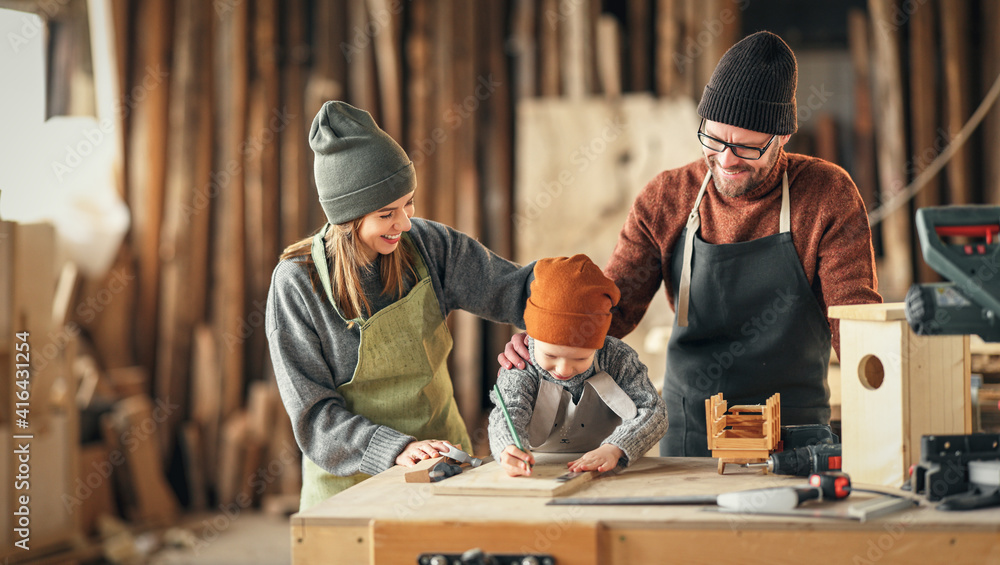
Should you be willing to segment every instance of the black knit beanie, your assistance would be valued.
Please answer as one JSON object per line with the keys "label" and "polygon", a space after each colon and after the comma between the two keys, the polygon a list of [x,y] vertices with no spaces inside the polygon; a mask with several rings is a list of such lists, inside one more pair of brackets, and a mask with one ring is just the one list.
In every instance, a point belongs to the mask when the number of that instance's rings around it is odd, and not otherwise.
{"label": "black knit beanie", "polygon": [[379,128],[369,113],[340,101],[327,101],[319,111],[313,121],[309,135],[309,142],[314,154],[314,173],[321,206],[331,224],[342,224],[379,209],[415,190],[416,179],[413,165],[402,148],[385,132]]}
{"label": "black knit beanie", "polygon": [[762,30],[749,36],[732,46],[721,58],[705,88],[697,110],[701,118],[745,129],[775,135],[786,135],[794,133],[797,129],[795,92],[797,83],[797,63],[793,52],[778,35]]}

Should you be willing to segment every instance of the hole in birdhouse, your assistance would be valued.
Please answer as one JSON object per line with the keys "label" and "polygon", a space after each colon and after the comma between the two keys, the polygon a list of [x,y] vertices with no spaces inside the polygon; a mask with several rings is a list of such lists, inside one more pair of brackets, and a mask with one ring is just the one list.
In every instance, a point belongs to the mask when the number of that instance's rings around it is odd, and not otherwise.
{"label": "hole in birdhouse", "polygon": [[858,367],[860,381],[864,387],[870,390],[878,389],[882,385],[884,378],[884,368],[882,363],[876,356],[870,355],[866,355],[861,360]]}

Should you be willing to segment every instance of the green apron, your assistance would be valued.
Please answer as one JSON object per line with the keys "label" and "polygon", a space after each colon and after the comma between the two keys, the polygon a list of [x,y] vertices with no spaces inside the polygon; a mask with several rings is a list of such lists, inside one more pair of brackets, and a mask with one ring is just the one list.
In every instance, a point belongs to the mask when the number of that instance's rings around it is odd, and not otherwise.
{"label": "green apron", "polygon": [[[420,440],[435,439],[445,440],[471,450],[471,442],[455,401],[447,361],[453,342],[440,308],[426,264],[407,234],[403,233],[404,243],[413,249],[418,281],[405,296],[379,311],[367,320],[360,318],[353,320],[360,329],[358,362],[351,380],[336,389],[346,400],[346,408],[351,412]],[[310,507],[371,476],[363,473],[342,477],[329,474],[307,457],[303,457],[303,484],[300,502],[300,511]],[[343,316],[333,299],[323,236],[328,226],[313,238],[312,257],[327,296],[343,320]]]}

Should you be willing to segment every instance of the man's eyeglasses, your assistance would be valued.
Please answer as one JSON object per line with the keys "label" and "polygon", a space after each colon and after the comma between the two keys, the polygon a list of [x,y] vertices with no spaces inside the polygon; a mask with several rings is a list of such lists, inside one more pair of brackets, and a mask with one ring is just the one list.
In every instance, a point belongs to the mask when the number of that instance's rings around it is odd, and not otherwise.
{"label": "man's eyeglasses", "polygon": [[766,152],[777,136],[773,135],[766,145],[761,148],[729,143],[718,139],[708,135],[702,131],[705,120],[703,119],[698,132],[698,137],[701,144],[705,147],[713,151],[724,152],[728,147],[736,157],[746,160],[759,160]]}

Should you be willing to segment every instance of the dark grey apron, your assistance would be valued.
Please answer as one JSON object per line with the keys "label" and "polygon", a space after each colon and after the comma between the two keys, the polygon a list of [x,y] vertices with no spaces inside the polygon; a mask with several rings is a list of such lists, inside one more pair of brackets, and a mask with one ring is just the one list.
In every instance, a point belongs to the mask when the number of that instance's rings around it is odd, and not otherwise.
{"label": "dark grey apron", "polygon": [[537,452],[584,453],[599,447],[624,420],[636,417],[637,408],[632,400],[609,375],[597,366],[595,375],[586,380],[579,403],[574,403],[570,392],[565,387],[541,378],[528,431],[530,450]]}
{"label": "dark grey apron", "polygon": [[730,406],[740,404],[764,404],[769,396],[781,392],[781,425],[830,422],[829,393],[826,377],[832,339],[827,320],[810,287],[791,237],[787,172],[783,178],[779,233],[747,242],[712,245],[701,239],[699,206],[711,176],[707,173],[685,229],[674,250],[671,263],[671,281],[677,292],[677,314],[669,344],[663,396],[667,406],[669,426],[661,445],[662,456],[711,456],[707,446],[704,400],[721,391]]}

